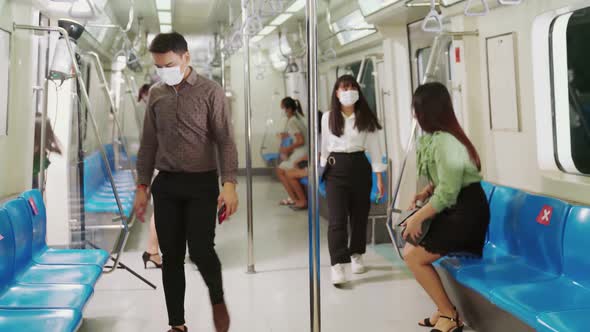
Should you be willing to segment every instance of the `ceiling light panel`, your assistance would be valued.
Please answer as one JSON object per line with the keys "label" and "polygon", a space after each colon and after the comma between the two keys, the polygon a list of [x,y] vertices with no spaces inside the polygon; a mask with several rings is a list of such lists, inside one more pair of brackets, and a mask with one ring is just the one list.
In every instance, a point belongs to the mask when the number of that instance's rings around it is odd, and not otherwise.
{"label": "ceiling light panel", "polygon": [[172,16],[170,11],[159,11],[158,14],[160,24],[171,24],[172,22]]}
{"label": "ceiling light panel", "polygon": [[158,11],[165,10],[171,11],[171,0],[156,0],[156,7]]}
{"label": "ceiling light panel", "polygon": [[262,40],[265,36],[261,35],[257,35],[253,37],[250,40],[251,43],[256,43]]}
{"label": "ceiling light panel", "polygon": [[160,32],[163,33],[167,33],[172,31],[172,26],[167,24],[164,24],[160,25]]}
{"label": "ceiling light panel", "polygon": [[297,0],[285,11],[288,13],[294,13],[298,12],[304,8],[305,6],[305,0]]}
{"label": "ceiling light panel", "polygon": [[358,0],[358,3],[363,15],[367,16],[380,10],[393,4],[402,1],[400,0]]}
{"label": "ceiling light panel", "polygon": [[258,34],[264,36],[269,34],[273,32],[277,27],[275,26],[267,26],[263,28]]}
{"label": "ceiling light panel", "polygon": [[283,13],[276,17],[276,18],[269,24],[275,26],[279,26],[285,22],[290,18],[291,18],[293,14],[285,14]]}

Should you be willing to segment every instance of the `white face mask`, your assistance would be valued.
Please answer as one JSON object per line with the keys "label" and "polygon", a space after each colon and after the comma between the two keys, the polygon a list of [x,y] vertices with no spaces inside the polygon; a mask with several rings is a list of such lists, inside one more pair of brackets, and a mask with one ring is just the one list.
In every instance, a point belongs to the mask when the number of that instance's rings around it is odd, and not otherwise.
{"label": "white face mask", "polygon": [[359,99],[359,92],[356,90],[352,90],[342,91],[342,89],[339,93],[339,97],[340,103],[344,106],[351,106],[355,104]]}
{"label": "white face mask", "polygon": [[183,80],[185,71],[181,72],[179,65],[174,67],[168,67],[160,68],[156,67],[156,71],[158,75],[164,83],[171,86],[178,85]]}

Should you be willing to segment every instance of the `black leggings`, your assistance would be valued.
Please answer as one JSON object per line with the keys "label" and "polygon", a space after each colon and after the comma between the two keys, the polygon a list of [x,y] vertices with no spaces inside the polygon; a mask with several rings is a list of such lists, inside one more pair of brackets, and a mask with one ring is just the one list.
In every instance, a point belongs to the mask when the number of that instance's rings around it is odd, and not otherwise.
{"label": "black leggings", "polygon": [[[327,186],[327,195],[329,214],[328,242],[332,265],[349,263],[351,255],[358,254],[364,254],[366,250],[368,217],[371,205],[370,196],[372,185],[372,169],[363,151],[356,153],[331,153],[329,163],[324,174]],[[350,244],[348,231],[349,221],[350,219]]]}
{"label": "black leggings", "polygon": [[219,188],[216,172],[196,173],[176,173],[160,172],[154,181],[152,187],[154,202],[155,223],[160,247],[163,254],[162,276],[170,326],[184,325],[185,275],[184,271],[185,249],[188,241],[190,259],[196,264],[201,275],[209,289],[211,304],[218,304],[223,302],[223,292],[221,268],[221,264],[214,249],[217,198],[219,194]]}

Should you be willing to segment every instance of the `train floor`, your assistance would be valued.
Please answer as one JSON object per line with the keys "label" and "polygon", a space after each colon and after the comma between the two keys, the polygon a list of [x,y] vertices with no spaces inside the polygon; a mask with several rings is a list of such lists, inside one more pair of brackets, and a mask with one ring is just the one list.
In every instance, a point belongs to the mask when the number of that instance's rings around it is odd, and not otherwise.
{"label": "train floor", "polygon": [[[223,265],[223,273],[226,298],[232,319],[232,331],[263,332],[309,331],[308,219],[305,211],[295,212],[288,208],[278,206],[278,200],[285,196],[279,183],[267,177],[255,177],[254,182],[254,217],[256,274],[246,274],[247,252],[245,181],[241,179],[239,190],[241,205],[238,213],[217,229],[217,250]],[[415,324],[435,308],[399,259],[393,253],[391,245],[369,246],[365,260],[370,270],[365,274],[355,276],[348,287],[339,290],[330,284],[330,271],[326,232],[328,223],[322,219],[321,264],[321,317],[323,331],[352,331],[380,332],[391,331],[428,331]],[[99,331],[120,332],[138,331],[147,332],[167,331],[167,319],[160,269],[144,269],[141,257],[148,235],[148,224],[137,223],[121,260],[158,286],[153,290],[123,269],[103,276],[97,285],[94,296],[86,308],[81,332]],[[195,266],[187,263],[186,270],[187,287],[185,304],[187,325],[191,331],[214,331],[206,288]]]}

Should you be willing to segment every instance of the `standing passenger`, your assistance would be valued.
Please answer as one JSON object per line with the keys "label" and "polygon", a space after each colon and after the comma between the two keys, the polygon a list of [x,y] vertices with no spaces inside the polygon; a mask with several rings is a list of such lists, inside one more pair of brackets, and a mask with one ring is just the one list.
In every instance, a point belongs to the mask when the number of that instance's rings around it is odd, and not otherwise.
{"label": "standing passenger", "polygon": [[[379,140],[379,131],[381,127],[378,120],[365,99],[356,80],[351,75],[344,75],[338,79],[334,87],[332,97],[332,111],[325,114],[322,119],[321,166],[326,168],[323,175],[327,183],[327,196],[329,211],[329,225],[328,238],[332,269],[332,281],[335,286],[347,282],[344,264],[352,263],[352,273],[362,273],[366,271],[362,258],[366,248],[368,217],[371,204],[370,199],[372,184],[372,172],[377,173],[377,184],[379,195],[383,194],[382,172],[386,171],[387,166],[382,161],[383,153]],[[365,154],[365,150],[369,153],[372,161],[370,164]],[[349,246],[348,224],[350,219],[350,244]]]}
{"label": "standing passenger", "polygon": [[[155,84],[150,91],[137,163],[139,185],[136,194],[135,208],[139,218],[143,219],[148,199],[148,190],[155,167],[159,172],[151,187],[154,198],[155,225],[163,257],[162,276],[171,332],[186,331],[184,306],[185,288],[184,257],[187,241],[191,259],[197,266],[209,290],[216,330],[226,332],[229,328],[229,317],[225,303],[222,282],[221,265],[214,248],[217,209],[224,203],[230,216],[237,210],[238,201],[236,192],[237,154],[229,113],[225,105],[225,92],[219,85],[197,74],[190,64],[187,42],[182,35],[174,32],[160,34],[155,37],[149,48],[162,82]],[[220,159],[220,169],[223,191],[219,194],[216,154],[216,148]]]}
{"label": "standing passenger", "polygon": [[429,202],[411,217],[407,219],[404,238],[421,236],[422,222],[433,217],[430,228],[417,247],[408,243],[404,249],[405,261],[417,280],[437,306],[438,311],[418,325],[436,328],[431,331],[448,332],[460,332],[464,328],[457,311],[451,303],[435,270],[431,264],[448,253],[471,253],[481,257],[490,216],[488,202],[480,183],[482,178],[480,174],[481,164],[477,151],[466,135],[456,119],[450,96],[445,86],[439,83],[429,83],[419,87],[414,94],[413,101],[414,114],[420,126],[426,133],[421,139],[417,152],[418,173],[428,178],[430,182],[414,199],[412,205],[413,209],[418,201],[425,201],[430,198]]}

